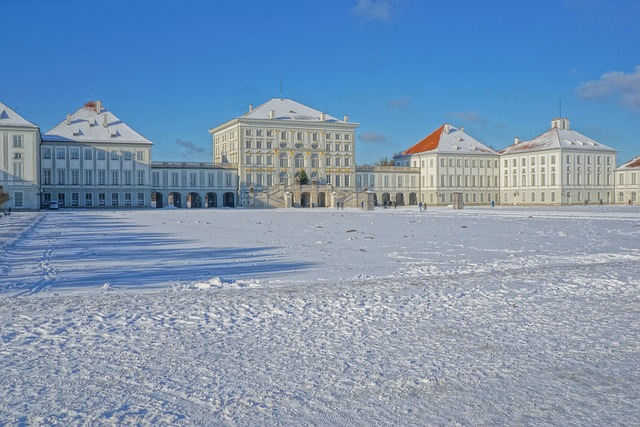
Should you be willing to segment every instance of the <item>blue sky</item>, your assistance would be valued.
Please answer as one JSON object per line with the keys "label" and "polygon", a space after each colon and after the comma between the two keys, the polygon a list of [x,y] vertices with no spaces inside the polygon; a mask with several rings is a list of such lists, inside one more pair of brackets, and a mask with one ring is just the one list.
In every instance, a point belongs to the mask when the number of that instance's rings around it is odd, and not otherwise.
{"label": "blue sky", "polygon": [[618,150],[618,164],[640,154],[640,0],[539,0],[535,1],[477,0],[431,0],[227,1],[70,1],[3,0],[0,27],[2,50],[0,73],[0,100],[47,131],[89,100],[100,100],[121,119],[153,142],[154,161],[212,161],[212,142],[207,130],[279,95],[282,76],[284,96],[340,118],[347,113],[358,124],[357,164],[368,163],[409,147],[447,121],[498,150],[511,144],[515,136],[528,140],[547,130],[562,101],[562,115],[571,119],[572,128]]}

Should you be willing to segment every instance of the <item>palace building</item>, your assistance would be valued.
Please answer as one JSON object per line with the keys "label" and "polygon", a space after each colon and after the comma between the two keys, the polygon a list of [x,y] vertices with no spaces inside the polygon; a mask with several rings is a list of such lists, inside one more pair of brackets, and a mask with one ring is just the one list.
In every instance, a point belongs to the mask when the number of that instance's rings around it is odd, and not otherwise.
{"label": "palace building", "polygon": [[45,205],[52,200],[57,200],[59,207],[150,207],[150,182],[151,142],[136,132],[102,105],[101,101],[87,103],[72,114],[67,114],[66,119],[43,135],[41,151],[41,186],[43,190],[43,201]]}
{"label": "palace building", "polygon": [[41,136],[38,126],[28,121],[0,101],[0,187],[11,197],[8,206],[18,209],[37,209],[40,205],[39,149],[41,142]]}
{"label": "palace building", "polygon": [[550,129],[534,139],[523,141],[516,138],[514,144],[498,152],[466,133],[464,127],[457,128],[446,123],[395,157],[391,166],[356,165],[356,131],[360,124],[351,122],[346,115],[341,119],[289,99],[275,98],[209,130],[213,145],[213,162],[152,162],[152,142],[135,131],[97,101],[90,101],[42,136],[39,127],[0,102],[0,186],[11,198],[3,207],[34,210],[46,207],[54,200],[64,208],[158,208],[170,206],[178,208],[259,207],[360,207],[378,205],[447,205],[460,202],[470,205],[570,205],[596,203],[636,204],[640,189],[640,156],[616,169],[616,150],[573,130],[567,118],[552,119]]}
{"label": "palace building", "polygon": [[516,137],[514,144],[499,152],[502,164],[501,181],[502,204],[546,204],[557,205],[586,204],[593,202],[614,203],[614,174],[616,166],[616,150],[581,134],[571,129],[569,119],[565,118],[556,118],[551,121],[551,128],[540,136],[528,141],[521,141]]}
{"label": "palace building", "polygon": [[[243,206],[270,206],[279,207],[288,206],[319,207],[332,206],[335,201],[354,204],[355,178],[355,132],[359,124],[350,122],[347,115],[342,120],[289,99],[275,98],[255,108],[249,106],[249,112],[208,130],[213,139],[214,163],[236,165],[239,179],[238,186],[239,204]],[[307,176],[308,184],[300,183]]]}
{"label": "palace building", "polygon": [[620,166],[616,171],[615,190],[617,194],[616,197],[616,203],[621,203],[636,204],[638,201],[638,196],[640,193],[640,156],[638,156],[633,159]]}
{"label": "palace building", "polygon": [[399,166],[411,166],[420,170],[420,202],[431,204],[448,204],[453,203],[455,193],[461,193],[465,204],[487,204],[492,202],[499,203],[499,156],[497,152],[465,133],[463,126],[459,129],[448,124],[444,124],[417,143],[394,158],[395,164]]}

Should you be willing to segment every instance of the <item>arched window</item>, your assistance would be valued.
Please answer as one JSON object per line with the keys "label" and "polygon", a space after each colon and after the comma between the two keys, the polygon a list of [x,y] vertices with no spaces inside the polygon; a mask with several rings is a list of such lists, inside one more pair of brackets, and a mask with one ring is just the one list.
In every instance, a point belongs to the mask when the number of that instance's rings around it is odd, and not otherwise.
{"label": "arched window", "polygon": [[313,154],[311,157],[311,167],[314,168],[319,168],[319,158],[318,154]]}
{"label": "arched window", "polygon": [[294,158],[295,169],[296,168],[303,168],[305,167],[304,163],[304,158],[303,154],[296,154]]}
{"label": "arched window", "polygon": [[280,166],[281,168],[285,168],[289,167],[289,159],[288,154],[284,153],[282,153],[279,158],[280,160]]}
{"label": "arched window", "polygon": [[288,174],[285,172],[281,172],[279,177],[280,183],[280,184],[287,185],[288,185]]}

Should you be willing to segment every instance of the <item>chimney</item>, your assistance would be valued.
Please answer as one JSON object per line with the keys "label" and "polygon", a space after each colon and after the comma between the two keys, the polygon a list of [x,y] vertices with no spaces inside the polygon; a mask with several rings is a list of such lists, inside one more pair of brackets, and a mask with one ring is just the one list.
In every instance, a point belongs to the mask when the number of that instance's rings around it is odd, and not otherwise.
{"label": "chimney", "polygon": [[103,114],[103,127],[108,127],[108,114]]}
{"label": "chimney", "polygon": [[251,113],[253,110],[253,106],[251,103],[249,106],[249,112]]}
{"label": "chimney", "polygon": [[97,100],[95,106],[96,104],[96,112],[99,113],[101,112],[102,108],[102,104],[100,100]]}
{"label": "chimney", "polygon": [[520,141],[519,137],[515,137],[514,140],[514,145],[517,144],[521,143],[520,142]]}
{"label": "chimney", "polygon": [[269,113],[269,119],[274,119],[275,117],[275,110],[270,110]]}
{"label": "chimney", "polygon": [[450,133],[450,124],[446,123],[444,126],[444,132],[448,134]]}
{"label": "chimney", "polygon": [[463,126],[461,126],[460,129],[461,132],[464,132],[465,131],[465,127]]}
{"label": "chimney", "polygon": [[325,113],[321,112],[320,115],[320,121],[324,122],[326,120],[326,116]]}
{"label": "chimney", "polygon": [[70,125],[71,120],[71,116],[72,115],[68,114],[66,116],[66,125]]}
{"label": "chimney", "polygon": [[344,115],[344,122],[349,122],[349,117],[348,115]]}

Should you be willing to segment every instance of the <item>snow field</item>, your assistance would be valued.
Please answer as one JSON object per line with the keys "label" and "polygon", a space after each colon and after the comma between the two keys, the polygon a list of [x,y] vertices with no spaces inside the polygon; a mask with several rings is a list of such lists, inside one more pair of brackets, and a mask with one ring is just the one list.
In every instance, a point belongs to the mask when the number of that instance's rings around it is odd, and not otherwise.
{"label": "snow field", "polygon": [[121,425],[125,424],[206,425],[500,425],[629,425],[640,416],[640,337],[638,288],[640,284],[640,211],[619,208],[595,209],[559,209],[434,210],[424,215],[413,210],[345,211],[154,211],[68,212],[15,215],[13,233],[0,233],[0,424]]}

